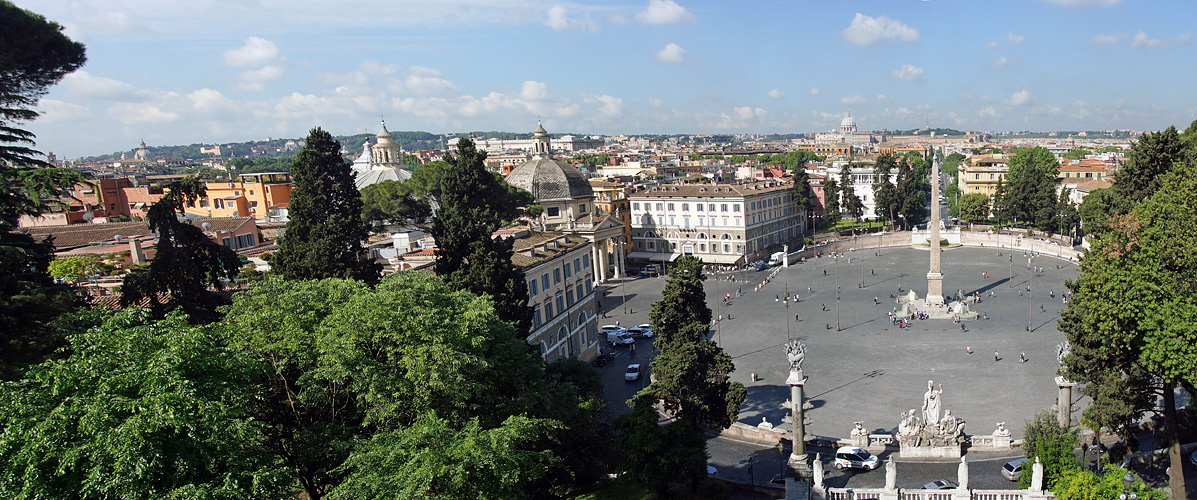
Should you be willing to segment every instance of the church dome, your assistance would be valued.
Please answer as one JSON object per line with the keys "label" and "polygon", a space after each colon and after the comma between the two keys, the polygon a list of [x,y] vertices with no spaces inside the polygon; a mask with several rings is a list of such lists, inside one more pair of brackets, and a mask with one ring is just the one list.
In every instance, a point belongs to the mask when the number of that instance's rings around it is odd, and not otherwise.
{"label": "church dome", "polygon": [[855,120],[851,116],[848,112],[841,122],[840,128],[842,132],[855,132],[857,129],[857,125]]}
{"label": "church dome", "polygon": [[573,166],[563,164],[548,158],[534,158],[514,168],[507,176],[506,180],[509,184],[529,191],[538,202],[547,200],[592,198],[594,196],[592,187],[584,174]]}
{"label": "church dome", "polygon": [[411,172],[398,168],[382,168],[376,168],[362,172],[356,172],[355,185],[359,191],[367,186],[390,180],[402,182],[412,178]]}

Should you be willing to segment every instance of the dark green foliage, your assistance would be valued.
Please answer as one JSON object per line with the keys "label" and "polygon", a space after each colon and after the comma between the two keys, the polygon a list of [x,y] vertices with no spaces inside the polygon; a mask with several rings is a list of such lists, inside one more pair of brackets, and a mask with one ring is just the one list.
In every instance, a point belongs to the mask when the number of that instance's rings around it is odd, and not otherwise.
{"label": "dark green foliage", "polygon": [[[1044,411],[1037,414],[1027,422],[1023,433],[1022,450],[1025,456],[1033,462],[1038,458],[1044,466],[1044,488],[1053,490],[1057,482],[1066,471],[1078,468],[1077,460],[1073,452],[1077,446],[1077,429],[1070,429],[1060,426],[1052,412]],[[1031,463],[1027,463],[1024,467],[1019,479],[1020,488],[1029,488],[1032,480]]]}
{"label": "dark green foliage", "polygon": [[841,209],[855,220],[859,221],[864,212],[864,206],[862,201],[859,196],[855,194],[854,184],[851,177],[851,164],[847,164],[841,169],[839,182],[841,199]]}
{"label": "dark green foliage", "polygon": [[875,212],[879,218],[890,221],[892,225],[896,218],[899,211],[899,194],[896,186],[891,180],[891,175],[897,163],[893,155],[885,154],[877,157],[874,166],[874,171],[876,175],[876,179],[872,187],[875,201]]}
{"label": "dark green foliage", "polygon": [[1095,235],[1100,235],[1110,229],[1110,217],[1118,212],[1119,198],[1113,189],[1106,188],[1093,191],[1084,197],[1078,209],[1079,217],[1085,233]]}
{"label": "dark green foliage", "polygon": [[824,183],[824,210],[822,218],[824,226],[832,226],[841,219],[841,207],[839,199],[840,195],[840,188],[836,180],[829,176]]}
{"label": "dark green foliage", "polygon": [[295,498],[286,473],[279,462],[253,445],[261,438],[261,426],[244,411],[257,392],[252,388],[256,369],[252,363],[225,350],[220,339],[205,329],[189,326],[179,314],[154,322],[146,309],[131,309],[113,316],[101,327],[71,336],[71,357],[45,363],[21,381],[0,384],[0,496],[7,498],[112,498],[154,500],[164,498],[224,499],[259,498]]}
{"label": "dark green foliage", "polygon": [[191,321],[200,324],[210,323],[218,319],[216,308],[227,303],[215,290],[222,289],[222,280],[234,278],[240,271],[240,260],[232,250],[211,240],[200,227],[180,221],[177,214],[183,212],[183,206],[205,195],[205,185],[194,177],[168,184],[166,195],[150,207],[147,216],[149,227],[158,234],[155,257],[148,266],[133,270],[125,279],[121,289],[121,303],[125,306],[148,302],[156,317],[164,317],[166,313],[177,308],[186,312]]}
{"label": "dark green foliage", "polygon": [[1130,150],[1126,165],[1115,174],[1113,189],[1121,198],[1130,202],[1127,208],[1153,194],[1159,189],[1163,174],[1172,170],[1174,164],[1184,158],[1184,145],[1175,127],[1171,126],[1163,131],[1142,134]]}
{"label": "dark green foliage", "polygon": [[679,419],[664,426],[660,425],[658,416],[650,401],[641,401],[634,406],[631,413],[621,416],[617,421],[615,427],[617,433],[616,446],[623,451],[623,459],[620,463],[620,470],[630,475],[646,488],[666,498],[670,484],[686,481],[698,482],[705,474],[705,465],[707,457],[702,430],[687,419]]}
{"label": "dark green foliage", "polygon": [[296,157],[291,169],[294,185],[289,204],[290,220],[279,242],[279,249],[270,261],[272,271],[287,279],[351,278],[373,283],[379,279],[380,265],[367,258],[362,244],[368,237],[368,229],[362,217],[362,199],[354,183],[354,174],[348,162],[340,157],[340,146],[329,133],[318,127],[311,130],[305,144]]}
{"label": "dark green foliage", "polygon": [[930,187],[926,176],[921,176],[915,167],[904,156],[898,163],[898,173],[897,194],[899,202],[898,212],[903,219],[903,229],[922,223],[928,216],[927,196],[930,191]]}
{"label": "dark green foliage", "polygon": [[[439,423],[423,430],[403,431],[433,413],[450,429],[469,428],[475,420],[482,430],[498,427],[511,416],[538,412],[546,406],[543,363],[496,313],[490,300],[452,289],[436,277],[417,272],[403,272],[383,280],[374,288],[354,280],[290,281],[272,279],[236,296],[221,326],[228,332],[230,344],[265,366],[260,373],[264,394],[249,410],[267,427],[261,445],[285,461],[311,499],[319,499],[342,482],[369,479],[370,472],[342,466],[356,453],[366,454],[358,464],[387,459],[379,447],[444,435]],[[365,450],[356,448],[365,441],[371,441]]]}
{"label": "dark green foliage", "polygon": [[492,296],[495,301],[495,308],[501,318],[511,323],[520,332],[527,332],[532,322],[532,311],[528,306],[528,295],[523,273],[512,265],[514,238],[492,238],[492,234],[500,228],[502,220],[501,204],[509,200],[509,192],[496,177],[485,169],[485,152],[478,151],[468,138],[462,138],[457,144],[457,153],[447,158],[448,166],[439,179],[439,206],[430,231],[437,242],[436,271],[454,288]]}
{"label": "dark green foliage", "polygon": [[363,206],[363,217],[368,224],[377,229],[381,229],[388,225],[396,224],[401,225],[422,225],[432,214],[431,207],[426,199],[420,197],[411,191],[414,183],[388,180],[364,187],[361,191]]}
{"label": "dark green foliage", "polygon": [[664,412],[690,420],[697,424],[727,429],[736,419],[740,405],[747,396],[743,384],[730,382],[729,374],[735,369],[730,357],[712,341],[706,339],[711,319],[711,312],[706,303],[703,287],[702,260],[689,254],[678,259],[672,268],[661,299],[653,304],[650,316],[657,337],[653,344],[660,352],[651,364],[655,380],[636,396],[637,401],[659,401]]}
{"label": "dark green foliage", "polygon": [[962,196],[959,202],[960,209],[959,210],[961,219],[969,221],[982,221],[988,218],[990,209],[989,204],[990,201],[989,196],[984,193],[970,193]]}
{"label": "dark green foliage", "polygon": [[76,298],[70,286],[53,282],[47,270],[53,251],[53,245],[47,242],[37,242],[27,234],[2,230],[0,234],[0,379],[13,377],[26,365],[39,362],[61,345],[61,338],[49,324],[55,318],[76,306]]}
{"label": "dark green foliage", "polygon": [[1016,221],[1026,222],[1049,232],[1058,232],[1058,222],[1057,209],[1058,199],[1055,188],[1056,178],[1059,172],[1059,163],[1051,152],[1042,147],[1020,149],[1010,160],[1005,189],[1001,201],[1004,217]]}

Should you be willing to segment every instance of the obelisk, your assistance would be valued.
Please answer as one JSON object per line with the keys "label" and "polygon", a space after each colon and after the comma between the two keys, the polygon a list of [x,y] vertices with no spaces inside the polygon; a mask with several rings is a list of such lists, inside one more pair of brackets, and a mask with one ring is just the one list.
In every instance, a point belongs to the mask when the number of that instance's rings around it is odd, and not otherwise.
{"label": "obelisk", "polygon": [[931,184],[932,188],[931,197],[931,218],[929,224],[930,264],[928,277],[928,289],[926,300],[926,305],[944,305],[944,301],[942,283],[943,275],[940,270],[940,209],[939,194],[940,172],[938,159],[933,157],[932,161]]}

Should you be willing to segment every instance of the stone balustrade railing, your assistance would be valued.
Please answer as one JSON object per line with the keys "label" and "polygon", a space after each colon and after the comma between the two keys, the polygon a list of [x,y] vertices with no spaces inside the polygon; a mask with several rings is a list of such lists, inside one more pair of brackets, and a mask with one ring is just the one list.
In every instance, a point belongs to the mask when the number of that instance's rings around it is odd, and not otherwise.
{"label": "stone balustrade railing", "polygon": [[1048,491],[1016,490],[939,490],[901,489],[889,490],[881,488],[829,488],[822,494],[816,490],[812,490],[812,498],[819,500],[1041,500],[1054,499],[1055,495]]}

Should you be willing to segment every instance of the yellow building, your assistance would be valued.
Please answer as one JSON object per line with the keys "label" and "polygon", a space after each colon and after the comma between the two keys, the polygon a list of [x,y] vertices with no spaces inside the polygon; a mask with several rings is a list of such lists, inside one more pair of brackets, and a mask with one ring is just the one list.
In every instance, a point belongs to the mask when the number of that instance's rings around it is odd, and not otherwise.
{"label": "yellow building", "polygon": [[1003,181],[1008,171],[1008,159],[1005,154],[996,153],[985,155],[976,155],[961,163],[959,169],[957,184],[962,194],[975,193],[979,192],[984,193],[992,199],[999,181]]}
{"label": "yellow building", "polygon": [[280,172],[242,174],[236,181],[212,182],[206,183],[207,195],[184,208],[187,213],[204,217],[253,217],[257,219],[264,219],[270,210],[288,204],[293,185],[289,174]]}

